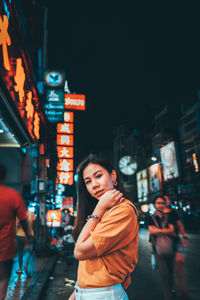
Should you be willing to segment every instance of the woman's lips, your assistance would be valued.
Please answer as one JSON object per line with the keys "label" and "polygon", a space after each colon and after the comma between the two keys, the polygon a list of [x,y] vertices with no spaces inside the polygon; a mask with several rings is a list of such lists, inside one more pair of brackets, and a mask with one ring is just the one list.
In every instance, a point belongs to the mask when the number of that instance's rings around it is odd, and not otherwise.
{"label": "woman's lips", "polygon": [[102,195],[104,192],[104,190],[100,190],[96,192],[95,195],[95,196],[99,196],[98,197]]}

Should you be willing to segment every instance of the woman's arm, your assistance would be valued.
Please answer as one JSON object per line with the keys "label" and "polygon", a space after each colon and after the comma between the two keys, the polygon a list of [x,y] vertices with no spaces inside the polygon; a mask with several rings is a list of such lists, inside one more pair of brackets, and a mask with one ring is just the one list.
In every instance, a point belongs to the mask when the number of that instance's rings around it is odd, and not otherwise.
{"label": "woman's arm", "polygon": [[91,218],[87,221],[80,234],[76,243],[74,251],[74,255],[77,260],[84,260],[94,258],[98,256],[98,254],[93,242],[93,241],[90,235],[90,231],[93,231],[99,222],[100,220],[107,208],[110,208],[123,199],[123,194],[118,191],[114,189],[113,190],[109,190],[105,193],[103,195],[98,202],[92,214],[93,215],[98,217],[97,219]]}

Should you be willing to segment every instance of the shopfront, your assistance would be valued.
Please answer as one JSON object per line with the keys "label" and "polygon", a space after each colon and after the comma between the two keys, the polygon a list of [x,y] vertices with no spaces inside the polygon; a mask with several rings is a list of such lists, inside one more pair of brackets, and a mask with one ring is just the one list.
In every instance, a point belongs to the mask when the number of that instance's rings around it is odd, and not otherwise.
{"label": "shopfront", "polygon": [[34,173],[34,168],[33,157],[30,155],[32,147],[40,141],[41,127],[44,126],[44,117],[40,103],[33,74],[32,62],[30,58],[30,54],[24,32],[23,23],[15,5],[14,1],[0,1],[0,162],[4,163],[8,170],[7,184],[12,187],[17,189],[23,192],[23,185],[31,184]]}

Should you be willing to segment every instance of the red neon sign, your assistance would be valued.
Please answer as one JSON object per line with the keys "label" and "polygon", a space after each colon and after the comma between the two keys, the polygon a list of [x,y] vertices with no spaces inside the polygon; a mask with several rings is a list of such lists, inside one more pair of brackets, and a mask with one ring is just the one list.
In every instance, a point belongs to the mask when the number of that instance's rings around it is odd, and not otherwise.
{"label": "red neon sign", "polygon": [[85,110],[85,95],[75,94],[69,94],[65,93],[65,107],[66,109],[79,110]]}
{"label": "red neon sign", "polygon": [[68,122],[73,123],[74,119],[74,113],[72,112],[64,112],[64,122]]}
{"label": "red neon sign", "polygon": [[73,183],[73,172],[57,172],[58,183],[59,182],[61,184],[65,184],[72,185]]}
{"label": "red neon sign", "polygon": [[58,158],[73,158],[73,147],[69,147],[57,146],[57,154]]}
{"label": "red neon sign", "polygon": [[6,15],[1,16],[3,17],[0,16],[0,45],[2,45],[3,59],[4,66],[7,71],[10,71],[10,65],[9,60],[8,51],[7,47],[11,45],[11,40],[7,30],[8,30],[9,23],[8,19]]}
{"label": "red neon sign", "polygon": [[73,135],[67,135],[57,134],[57,145],[69,146],[73,146]]}
{"label": "red neon sign", "polygon": [[59,171],[63,171],[67,172],[68,171],[73,171],[73,159],[59,159],[59,160],[57,164],[57,170]]}
{"label": "red neon sign", "polygon": [[57,126],[57,133],[62,133],[73,134],[74,130],[73,124],[71,123],[58,123]]}

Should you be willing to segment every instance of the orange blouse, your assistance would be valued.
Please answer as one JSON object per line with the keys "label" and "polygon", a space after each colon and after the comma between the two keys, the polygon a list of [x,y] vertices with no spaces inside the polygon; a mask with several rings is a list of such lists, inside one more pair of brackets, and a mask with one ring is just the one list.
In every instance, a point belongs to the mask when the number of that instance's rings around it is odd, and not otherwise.
{"label": "orange blouse", "polygon": [[78,285],[82,288],[94,288],[110,286],[121,283],[125,289],[128,287],[131,281],[130,274],[135,268],[138,258],[138,233],[139,225],[137,220],[137,216],[133,207],[133,203],[127,200],[107,210],[106,211],[97,225],[94,230],[90,232],[93,241],[99,257],[82,261],[79,262],[78,273]]}

